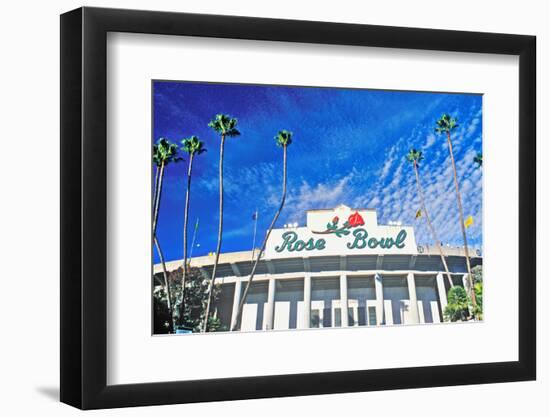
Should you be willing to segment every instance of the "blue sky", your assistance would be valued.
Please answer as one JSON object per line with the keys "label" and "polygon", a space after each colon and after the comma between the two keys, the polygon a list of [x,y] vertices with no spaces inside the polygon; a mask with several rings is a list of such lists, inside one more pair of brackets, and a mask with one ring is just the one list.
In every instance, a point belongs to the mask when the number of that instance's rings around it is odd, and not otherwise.
{"label": "blue sky", "polygon": [[[237,118],[241,137],[226,139],[224,166],[225,198],[223,252],[251,250],[253,231],[252,213],[259,210],[258,237],[263,236],[278,206],[281,192],[282,150],[275,145],[274,136],[281,128],[294,132],[293,142],[288,151],[288,185],[287,202],[276,227],[292,221],[305,225],[305,210],[317,208],[332,208],[342,203],[354,208],[373,208],[377,210],[379,223],[397,221],[414,226],[417,244],[432,244],[424,219],[415,220],[415,212],[420,207],[413,170],[404,156],[411,147],[423,150],[425,158],[419,170],[426,197],[427,208],[441,240],[446,244],[461,246],[462,241],[448,149],[444,137],[434,134],[435,121],[445,112],[457,118],[460,125],[453,133],[453,144],[465,215],[474,215],[474,225],[467,230],[470,244],[480,248],[482,240],[482,171],[473,164],[473,157],[482,149],[482,96],[478,95],[325,88],[195,83],[155,81],[153,85],[154,111],[153,142],[162,136],[178,144],[183,138],[195,135],[205,142],[208,152],[197,157],[193,166],[189,235],[191,241],[195,218],[201,218],[193,257],[215,251],[218,220],[218,173],[219,137],[206,125],[216,113],[225,113]],[[184,156],[184,161],[169,166],[166,171],[157,233],[167,260],[181,259],[185,178],[188,158]]]}

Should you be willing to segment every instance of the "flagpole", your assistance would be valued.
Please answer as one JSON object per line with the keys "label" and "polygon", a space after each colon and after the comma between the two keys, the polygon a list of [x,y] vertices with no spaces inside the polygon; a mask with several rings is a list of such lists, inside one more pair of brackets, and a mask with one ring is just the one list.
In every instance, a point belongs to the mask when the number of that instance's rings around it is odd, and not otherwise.
{"label": "flagpole", "polygon": [[199,224],[199,218],[197,218],[196,221],[193,234],[191,247],[188,263],[190,263],[192,257],[193,249],[195,245],[195,241],[198,228]]}
{"label": "flagpole", "polygon": [[258,211],[256,208],[256,210],[253,217],[254,219],[253,238],[252,249],[252,253],[251,262],[254,262],[255,245],[257,228],[258,215]]}

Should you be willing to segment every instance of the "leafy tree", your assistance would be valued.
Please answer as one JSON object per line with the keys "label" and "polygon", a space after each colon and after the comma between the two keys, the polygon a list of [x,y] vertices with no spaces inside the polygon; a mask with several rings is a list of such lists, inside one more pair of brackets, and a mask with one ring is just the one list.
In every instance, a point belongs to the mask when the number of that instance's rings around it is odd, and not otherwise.
{"label": "leafy tree", "polygon": [[[473,285],[472,278],[470,260],[468,250],[468,245],[465,226],[461,196],[458,183],[457,174],[453,151],[451,136],[451,132],[459,126],[456,119],[447,114],[443,114],[441,118],[436,123],[435,133],[446,135],[453,172],[457,203],[459,212],[459,220],[464,242],[464,248],[468,274],[469,285],[471,289],[473,289]],[[476,304],[474,292],[471,290],[471,297],[474,308]]]}
{"label": "leafy tree", "polygon": [[185,288],[185,281],[186,279],[188,266],[187,261],[187,240],[188,218],[190,199],[191,182],[193,162],[196,155],[199,155],[205,152],[204,143],[196,136],[192,136],[188,138],[181,140],[181,149],[189,155],[189,159],[187,177],[187,184],[185,201],[184,216],[183,241],[183,262],[182,287]]}
{"label": "leafy tree", "polygon": [[[212,300],[212,296],[217,270],[222,242],[223,226],[223,169],[224,147],[226,137],[235,137],[240,135],[240,132],[237,128],[237,119],[224,114],[218,114],[209,122],[208,126],[213,129],[216,133],[220,135],[219,177],[219,221],[217,245],[208,299],[206,307],[206,312],[205,317],[209,319]],[[205,320],[203,326],[203,332],[207,331],[207,320]]]}
{"label": "leafy tree", "polygon": [[474,284],[477,283],[482,283],[483,281],[483,270],[481,265],[478,265],[472,268],[472,276]]}
{"label": "leafy tree", "polygon": [[[156,234],[163,183],[164,174],[166,166],[171,163],[175,163],[181,160],[178,154],[178,149],[177,145],[164,138],[160,138],[158,142],[153,145],[153,161],[156,167],[153,200],[153,216],[152,231],[154,243],[157,250],[162,267],[165,287],[167,294],[166,300],[167,308],[173,318],[173,310],[172,308],[173,300],[168,282],[168,275],[164,258],[161,247]],[[173,319],[170,322],[173,329]]]}
{"label": "leafy tree", "polygon": [[425,216],[428,227],[432,235],[432,237],[439,252],[441,260],[445,270],[450,286],[453,287],[453,284],[446,260],[441,247],[441,244],[437,236],[435,229],[432,224],[425,203],[425,199],[423,190],[420,183],[419,173],[419,169],[420,161],[424,160],[423,152],[415,149],[410,149],[405,158],[412,164],[415,174],[418,193],[421,199],[422,211]]}
{"label": "leafy tree", "polygon": [[466,290],[462,287],[455,286],[448,291],[448,304],[444,312],[445,320],[456,321],[462,320],[463,321],[471,317],[471,315],[481,320],[483,319],[483,282],[482,265],[472,268],[472,275],[474,284],[473,288],[476,299],[476,305],[473,304],[471,298],[467,296]]}
{"label": "leafy tree", "polygon": [[460,286],[455,286],[450,288],[448,294],[448,303],[444,310],[444,317],[445,321],[449,321],[453,322],[460,321],[466,321],[469,316],[469,299],[467,294],[464,288]]}
{"label": "leafy tree", "polygon": [[276,145],[283,149],[283,161],[282,184],[282,194],[279,207],[273,218],[271,223],[265,236],[260,250],[258,253],[250,275],[242,297],[240,301],[236,317],[232,324],[233,328],[232,330],[236,330],[239,327],[243,309],[250,288],[260,260],[265,249],[269,237],[275,224],[281,213],[285,203],[286,198],[287,180],[287,152],[288,146],[290,146],[292,142],[292,132],[285,130],[281,130],[275,137]]}
{"label": "leafy tree", "polygon": [[168,309],[167,302],[167,298],[165,288],[163,283],[158,289],[153,292],[153,318],[154,334],[166,334],[171,332],[172,326],[172,317],[171,310]]}
{"label": "leafy tree", "polygon": [[474,292],[476,299],[476,305],[472,307],[474,315],[480,319],[483,319],[483,272],[482,267],[483,266],[479,265],[472,268],[472,272],[474,285]]}
{"label": "leafy tree", "polygon": [[482,320],[483,318],[483,282],[479,282],[474,284],[474,292],[476,299],[476,304],[473,308],[473,313],[478,319]]}
{"label": "leafy tree", "polygon": [[[199,269],[192,267],[188,268],[188,274],[185,283],[185,290],[182,295],[182,282],[183,270],[181,267],[169,274],[169,278],[170,288],[176,300],[174,307],[180,326],[195,332],[201,332],[204,324],[206,305],[210,292],[209,280],[202,276]],[[163,285],[156,285],[153,293],[154,301],[154,312],[155,334],[166,333],[170,322],[170,315],[164,306],[166,305],[167,294]],[[219,318],[213,316],[208,319],[207,331],[220,331],[227,330],[227,327],[223,327]],[[216,285],[212,292],[212,298],[214,303],[219,299],[219,295],[221,290],[219,285]],[[160,274],[156,274],[156,282],[160,281]]]}

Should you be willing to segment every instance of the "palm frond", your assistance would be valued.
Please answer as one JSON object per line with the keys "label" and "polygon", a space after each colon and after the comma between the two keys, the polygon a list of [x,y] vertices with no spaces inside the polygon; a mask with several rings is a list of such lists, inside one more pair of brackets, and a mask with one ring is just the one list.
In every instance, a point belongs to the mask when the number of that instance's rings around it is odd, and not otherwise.
{"label": "palm frond", "polygon": [[192,136],[181,141],[183,151],[190,155],[199,154],[206,152],[206,150],[204,147],[204,143],[196,136]]}
{"label": "palm frond", "polygon": [[280,130],[274,138],[276,141],[277,146],[283,147],[287,146],[288,147],[292,142],[292,138],[293,134],[291,131],[285,130]]}
{"label": "palm frond", "polygon": [[157,143],[153,145],[153,161],[158,167],[162,164],[166,165],[170,163],[175,163],[181,161],[182,159],[178,154],[178,145],[172,142],[165,138],[160,138]]}
{"label": "palm frond", "polygon": [[482,167],[483,163],[483,158],[482,153],[480,153],[478,152],[476,156],[473,158],[473,162],[479,165],[478,166],[478,167]]}
{"label": "palm frond", "polygon": [[417,165],[424,159],[423,152],[415,149],[413,148],[412,147],[406,155],[406,159],[410,162],[412,163],[416,162]]}
{"label": "palm frond", "polygon": [[225,114],[217,114],[208,124],[209,127],[213,129],[217,134],[229,137],[234,137],[240,135],[240,131],[236,128],[238,121],[237,119]]}
{"label": "palm frond", "polygon": [[459,126],[458,121],[456,118],[452,117],[448,114],[443,114],[440,119],[436,120],[436,125],[435,132],[439,134],[444,133],[448,133]]}

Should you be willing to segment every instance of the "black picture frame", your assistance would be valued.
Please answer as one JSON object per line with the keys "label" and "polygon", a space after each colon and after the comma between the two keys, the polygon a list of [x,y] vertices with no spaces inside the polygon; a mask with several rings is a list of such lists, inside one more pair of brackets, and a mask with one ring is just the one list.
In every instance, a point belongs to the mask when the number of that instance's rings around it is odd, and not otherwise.
{"label": "black picture frame", "polygon": [[[532,36],[302,21],[145,11],[93,8],[84,7],[61,15],[61,247],[61,401],[79,408],[88,409],[290,396],[532,380],[536,378],[536,60],[536,38]],[[106,40],[108,32],[120,32],[311,43],[514,55],[519,56],[519,155],[519,361],[507,362],[265,376],[108,386],[106,382],[107,368],[106,310],[107,182]]]}

